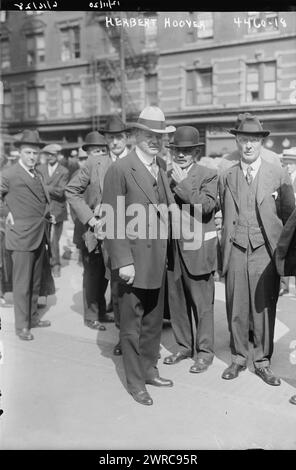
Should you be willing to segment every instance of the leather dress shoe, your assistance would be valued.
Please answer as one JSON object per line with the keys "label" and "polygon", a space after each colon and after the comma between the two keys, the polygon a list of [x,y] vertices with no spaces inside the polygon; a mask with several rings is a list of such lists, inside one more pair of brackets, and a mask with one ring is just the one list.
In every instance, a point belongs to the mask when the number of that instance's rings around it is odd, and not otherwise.
{"label": "leather dress shoe", "polygon": [[262,380],[266,382],[268,384],[274,386],[278,386],[281,384],[281,380],[273,374],[273,373],[269,366],[265,366],[267,367],[263,367],[259,368],[255,367],[255,374],[256,374],[263,379]]}
{"label": "leather dress shoe", "polygon": [[153,404],[153,401],[151,397],[147,391],[145,390],[140,390],[142,391],[130,393],[134,399],[134,400],[143,405],[148,405],[148,406]]}
{"label": "leather dress shoe", "polygon": [[210,365],[210,363],[206,362],[204,359],[200,358],[201,359],[197,359],[195,363],[190,367],[189,372],[194,373],[200,373],[206,371]]}
{"label": "leather dress shoe", "polygon": [[47,320],[38,320],[40,321],[34,322],[31,326],[32,328],[41,327],[47,327],[51,326],[51,322]]}
{"label": "leather dress shoe", "polygon": [[114,323],[114,321],[115,321],[113,316],[112,316],[107,313],[103,314],[105,315],[100,315],[99,317],[99,321],[103,323],[112,323],[110,322]]}
{"label": "leather dress shoe", "polygon": [[225,369],[222,375],[222,378],[228,380],[234,379],[234,378],[238,377],[239,373],[244,370],[246,369],[246,367],[236,363],[232,363],[229,367]]}
{"label": "leather dress shoe", "polygon": [[121,343],[119,341],[115,346],[113,350],[113,355],[118,356],[122,355]]}
{"label": "leather dress shoe", "polygon": [[296,405],[296,395],[295,395],[291,397],[289,401],[290,403]]}
{"label": "leather dress shoe", "polygon": [[160,377],[155,377],[151,379],[148,379],[144,382],[147,384],[159,387],[165,386],[168,387],[172,387],[173,385],[173,381],[169,379],[165,379]]}
{"label": "leather dress shoe", "polygon": [[95,321],[87,320],[83,323],[87,326],[92,329],[103,331],[107,330],[105,329],[107,328],[103,325],[101,325],[99,321]]}
{"label": "leather dress shoe", "polygon": [[177,363],[181,361],[182,360],[189,358],[190,356],[180,352],[177,352],[177,353],[169,355],[170,356],[165,357],[163,363],[167,365],[172,365]]}
{"label": "leather dress shoe", "polygon": [[289,290],[287,289],[281,288],[279,292],[279,296],[282,296],[289,293]]}
{"label": "leather dress shoe", "polygon": [[31,333],[29,329],[25,328],[22,329],[22,330],[17,333],[18,337],[23,340],[29,341],[34,339],[34,337]]}

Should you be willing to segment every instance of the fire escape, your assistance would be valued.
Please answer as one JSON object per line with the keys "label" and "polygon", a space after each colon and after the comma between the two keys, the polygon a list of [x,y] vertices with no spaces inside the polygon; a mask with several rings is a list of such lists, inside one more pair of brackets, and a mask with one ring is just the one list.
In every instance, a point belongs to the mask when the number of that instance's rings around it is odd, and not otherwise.
{"label": "fire escape", "polygon": [[[135,52],[130,36],[127,29],[123,27],[106,27],[104,21],[105,15],[100,12],[96,13],[91,12],[89,21],[98,23],[103,27],[110,42],[116,52],[113,54],[103,58],[93,58],[91,65],[91,72],[95,80],[97,72],[101,83],[111,100],[120,112],[122,118],[130,120],[137,117],[140,111],[131,94],[128,89],[127,82],[144,73],[150,73],[154,70],[158,60],[158,55],[156,50],[149,50],[142,52]],[[109,17],[118,17],[119,12],[108,13]],[[97,124],[95,115],[93,117],[93,128]],[[126,12],[127,17],[130,14]]]}

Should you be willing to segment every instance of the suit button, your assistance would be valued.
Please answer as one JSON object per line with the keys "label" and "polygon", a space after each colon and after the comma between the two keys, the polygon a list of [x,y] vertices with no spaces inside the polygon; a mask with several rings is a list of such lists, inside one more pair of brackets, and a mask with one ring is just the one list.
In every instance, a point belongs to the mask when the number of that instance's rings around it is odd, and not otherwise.
{"label": "suit button", "polygon": [[233,225],[237,224],[236,223],[236,221],[233,221]]}

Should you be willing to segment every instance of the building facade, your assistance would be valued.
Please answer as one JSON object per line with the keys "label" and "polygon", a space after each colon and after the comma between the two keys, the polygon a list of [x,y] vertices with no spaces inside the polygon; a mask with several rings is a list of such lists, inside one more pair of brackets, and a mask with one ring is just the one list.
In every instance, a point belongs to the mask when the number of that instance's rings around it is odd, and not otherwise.
{"label": "building facade", "polygon": [[[121,113],[122,93],[124,89],[124,107],[127,120],[134,118],[146,104],[157,104],[165,112],[168,122],[177,125],[188,124],[196,126],[200,131],[207,155],[221,155],[232,150],[235,145],[234,138],[226,131],[234,125],[238,113],[250,111],[257,114],[271,134],[264,145],[280,154],[284,148],[296,146],[296,12],[159,12],[155,13],[63,11],[54,12],[10,11],[1,20],[1,51],[2,117],[6,132],[15,135],[25,127],[38,128],[43,140],[69,143],[81,142],[88,131],[102,127],[110,114]],[[124,71],[122,66],[124,49]]]}

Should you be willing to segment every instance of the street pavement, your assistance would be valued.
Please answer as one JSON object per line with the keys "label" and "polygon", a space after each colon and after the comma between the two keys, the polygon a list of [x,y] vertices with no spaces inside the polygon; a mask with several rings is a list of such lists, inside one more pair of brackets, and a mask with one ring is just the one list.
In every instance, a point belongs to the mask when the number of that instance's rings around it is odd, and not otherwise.
{"label": "street pavement", "polygon": [[[118,332],[113,324],[106,324],[107,330],[97,332],[84,326],[82,312],[82,268],[75,257],[70,260],[63,260],[62,275],[56,279],[56,294],[49,297],[47,307],[41,312],[53,323],[50,328],[33,329],[34,341],[21,341],[14,333],[13,307],[7,305],[1,309],[1,339],[2,357],[0,361],[2,407],[0,443],[0,449],[72,449],[192,449],[196,450],[257,449],[281,450],[296,449],[296,406],[289,403],[289,399],[296,391],[296,300],[294,278],[289,294],[279,299],[275,338],[275,350],[272,362],[272,370],[283,379],[280,387],[269,386],[253,373],[252,364],[234,380],[227,381],[220,378],[224,368],[230,363],[229,340],[226,321],[224,287],[222,282],[216,282],[215,321],[215,345],[216,355],[212,366],[203,374],[191,374],[188,369],[193,362],[190,358],[172,366],[164,365],[163,359],[175,346],[170,324],[164,323],[159,364],[160,376],[174,380],[174,387],[168,389],[146,386],[154,400],[153,406],[148,407],[137,404],[127,392],[121,357],[113,357],[112,350],[118,339]],[[67,225],[60,245],[65,248],[69,243],[69,231]],[[12,295],[6,294],[7,303],[12,301]]]}

